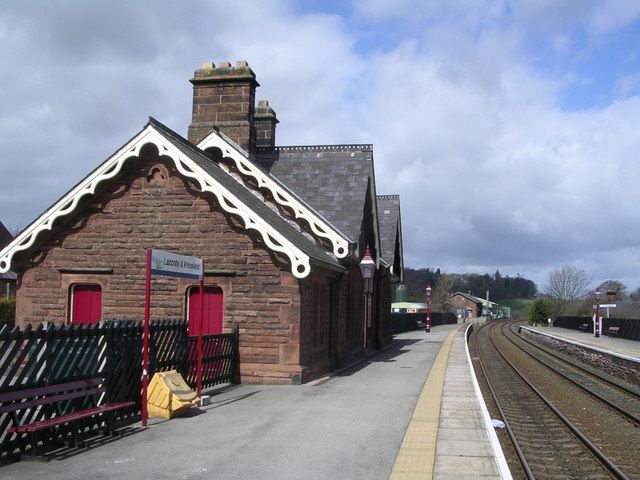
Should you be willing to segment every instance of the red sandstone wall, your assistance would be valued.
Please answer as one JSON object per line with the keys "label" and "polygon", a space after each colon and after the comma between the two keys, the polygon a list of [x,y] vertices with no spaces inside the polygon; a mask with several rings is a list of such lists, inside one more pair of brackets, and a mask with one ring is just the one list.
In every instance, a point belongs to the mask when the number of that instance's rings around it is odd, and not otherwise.
{"label": "red sandstone wall", "polygon": [[[69,313],[69,288],[75,282],[101,284],[103,291],[103,319],[142,319],[144,302],[145,249],[149,246],[205,258],[205,269],[234,271],[234,276],[207,276],[206,284],[220,286],[224,293],[224,327],[227,331],[235,321],[240,326],[241,380],[249,382],[289,383],[300,381],[300,296],[298,280],[289,273],[287,264],[271,255],[256,236],[245,231],[239,220],[225,215],[210,194],[204,200],[192,184],[182,179],[170,164],[151,159],[131,165],[121,179],[87,205],[81,213],[45,242],[33,258],[21,260],[17,298],[17,317],[19,325],[44,321],[67,322]],[[185,291],[192,281],[163,277],[153,277],[152,319],[185,318]],[[81,273],[60,273],[59,268],[98,267],[113,269],[109,274]]]}
{"label": "red sandstone wall", "polygon": [[472,315],[476,316],[480,315],[478,304],[460,295],[456,295],[451,297],[450,301],[451,305],[458,309],[468,309],[472,310]]}
{"label": "red sandstone wall", "polygon": [[330,367],[330,337],[331,331],[330,322],[332,297],[331,296],[331,277],[317,273],[306,278],[301,281],[301,361],[307,367],[304,373],[304,381],[317,377],[320,373],[328,371]]}

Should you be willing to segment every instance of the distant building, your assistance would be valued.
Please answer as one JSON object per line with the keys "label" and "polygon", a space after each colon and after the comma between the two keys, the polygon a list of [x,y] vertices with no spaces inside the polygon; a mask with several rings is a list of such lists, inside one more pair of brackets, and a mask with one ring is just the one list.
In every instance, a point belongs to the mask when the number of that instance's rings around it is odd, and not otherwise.
{"label": "distant building", "polygon": [[470,318],[482,316],[482,311],[483,305],[482,301],[473,295],[461,292],[457,292],[450,295],[449,302],[457,317],[460,318]]}
{"label": "distant building", "polygon": [[395,302],[391,304],[391,311],[394,313],[423,313],[427,311],[427,304],[418,302]]}
{"label": "distant building", "polygon": [[[458,318],[467,318],[478,317],[487,315],[487,303],[486,299],[474,296],[469,293],[457,292],[450,295],[449,303],[450,303],[454,312]],[[510,316],[510,311],[509,307],[505,307],[489,300],[488,305],[488,311],[493,318],[505,318]]]}

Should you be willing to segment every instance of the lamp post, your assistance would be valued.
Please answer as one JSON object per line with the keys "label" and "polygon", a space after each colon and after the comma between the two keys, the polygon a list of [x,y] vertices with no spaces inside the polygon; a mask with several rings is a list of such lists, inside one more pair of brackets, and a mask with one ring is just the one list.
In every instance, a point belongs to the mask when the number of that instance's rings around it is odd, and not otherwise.
{"label": "lamp post", "polygon": [[431,324],[431,293],[432,289],[429,283],[426,288],[427,304],[426,330],[425,328],[425,332],[430,332]]}
{"label": "lamp post", "polygon": [[601,294],[601,292],[597,290],[595,293],[596,303],[595,324],[594,322],[595,327],[595,331],[594,336],[599,338],[600,334],[600,329],[599,308],[599,302]]}
{"label": "lamp post", "polygon": [[365,316],[363,330],[363,346],[366,351],[367,345],[367,329],[370,323],[371,309],[371,295],[372,285],[371,285],[375,270],[375,262],[372,256],[368,244],[365,253],[359,265],[364,281],[365,305]]}

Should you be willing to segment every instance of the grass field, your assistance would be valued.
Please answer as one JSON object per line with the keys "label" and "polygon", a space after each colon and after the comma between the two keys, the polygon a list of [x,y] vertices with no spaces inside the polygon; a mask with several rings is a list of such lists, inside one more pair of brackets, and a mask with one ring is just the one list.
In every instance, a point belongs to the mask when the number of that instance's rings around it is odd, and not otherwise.
{"label": "grass field", "polygon": [[506,299],[499,301],[500,305],[506,306],[511,308],[511,313],[512,317],[517,316],[528,316],[531,304],[534,302],[534,299]]}

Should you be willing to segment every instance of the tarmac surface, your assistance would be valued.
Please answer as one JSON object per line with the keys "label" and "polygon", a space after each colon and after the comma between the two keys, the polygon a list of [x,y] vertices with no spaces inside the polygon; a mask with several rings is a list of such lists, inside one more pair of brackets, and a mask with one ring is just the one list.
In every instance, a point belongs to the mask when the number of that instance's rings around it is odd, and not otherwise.
{"label": "tarmac surface", "polygon": [[[18,462],[0,467],[0,476],[3,480],[22,479],[152,479],[355,479],[380,480],[389,478],[411,421],[419,411],[419,398],[428,403],[438,396],[433,433],[438,434],[439,450],[427,471],[401,478],[430,478],[434,468],[440,468],[440,478],[464,478],[447,469],[453,464],[447,462],[446,431],[438,427],[441,398],[451,396],[463,402],[473,402],[472,394],[453,391],[461,386],[468,390],[470,384],[467,378],[447,381],[445,375],[454,371],[457,362],[459,374],[467,375],[468,369],[461,361],[464,343],[459,324],[433,327],[431,332],[417,331],[397,335],[392,346],[353,368],[314,384],[298,386],[240,385],[225,389],[211,397],[211,404],[187,416],[166,421],[153,420],[147,429],[131,428],[122,437],[53,459],[49,462]],[[474,429],[473,435],[483,437],[485,425],[473,420],[465,423]],[[445,356],[441,355],[436,367],[434,362],[449,334],[455,330]],[[450,417],[467,417],[468,407],[459,403]],[[490,446],[478,446],[480,454],[474,456],[491,457]],[[426,381],[433,364],[436,381]],[[496,477],[492,469],[485,478]],[[449,443],[463,444],[462,438]],[[467,436],[469,432],[458,431],[458,435]],[[447,382],[453,390],[446,391]]]}

